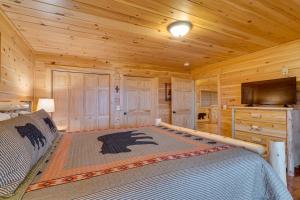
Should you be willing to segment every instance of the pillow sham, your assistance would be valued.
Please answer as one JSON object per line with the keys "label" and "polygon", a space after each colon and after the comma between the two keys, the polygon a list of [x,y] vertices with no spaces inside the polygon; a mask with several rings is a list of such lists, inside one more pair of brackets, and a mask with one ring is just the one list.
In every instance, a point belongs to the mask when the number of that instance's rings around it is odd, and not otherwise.
{"label": "pillow sham", "polygon": [[12,195],[15,190],[24,179],[30,170],[47,151],[51,144],[43,134],[40,125],[36,121],[31,118],[24,115],[8,120],[0,122],[0,190],[0,196],[8,196]]}
{"label": "pillow sham", "polygon": [[[22,182],[17,188],[12,195],[8,196],[10,197],[0,196],[0,200],[21,200],[26,191],[29,186],[34,180],[35,178],[43,168],[47,165],[48,161],[51,157],[53,151],[55,150],[56,146],[57,145],[52,145],[47,151],[47,152],[31,169],[28,173],[25,178]],[[58,136],[53,143],[54,144],[55,144],[59,143],[60,139],[60,136]]]}
{"label": "pillow sham", "polygon": [[11,118],[15,118],[19,116],[19,114],[15,112],[10,112],[12,113],[9,113]]}
{"label": "pillow sham", "polygon": [[45,137],[37,127],[31,123],[27,123],[23,126],[15,126],[15,127],[22,138],[27,137],[30,141],[35,151],[37,146],[39,151],[41,145],[41,148],[45,146],[45,144],[47,141],[46,137]]}
{"label": "pillow sham", "polygon": [[0,113],[0,121],[2,121],[10,119],[11,117],[9,114],[5,113]]}
{"label": "pillow sham", "polygon": [[33,113],[29,111],[19,111],[18,114],[21,115],[27,115]]}

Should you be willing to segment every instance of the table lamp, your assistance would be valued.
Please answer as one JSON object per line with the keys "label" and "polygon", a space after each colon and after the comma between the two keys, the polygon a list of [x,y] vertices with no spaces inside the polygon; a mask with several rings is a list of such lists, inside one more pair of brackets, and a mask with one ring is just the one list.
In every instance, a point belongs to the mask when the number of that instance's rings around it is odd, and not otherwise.
{"label": "table lamp", "polygon": [[44,109],[46,112],[50,113],[55,112],[55,108],[54,99],[46,98],[41,98],[38,100],[37,109],[38,110]]}

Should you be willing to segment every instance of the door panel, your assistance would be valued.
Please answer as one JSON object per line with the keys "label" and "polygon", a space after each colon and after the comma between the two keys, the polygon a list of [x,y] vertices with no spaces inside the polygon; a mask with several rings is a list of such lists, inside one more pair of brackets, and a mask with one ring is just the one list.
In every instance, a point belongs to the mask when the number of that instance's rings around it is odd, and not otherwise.
{"label": "door panel", "polygon": [[154,83],[158,80],[151,78],[133,77],[125,77],[124,80],[124,112],[127,114],[123,116],[125,121],[124,126],[129,127],[134,127],[152,125],[154,121],[156,115],[157,103],[157,85]]}
{"label": "door panel", "polygon": [[55,100],[55,111],[52,116],[59,130],[63,130],[67,129],[68,125],[68,112],[69,86],[69,76],[67,72],[58,72],[54,71],[53,74],[53,97]]}
{"label": "door panel", "polygon": [[97,110],[98,106],[98,75],[94,74],[85,74],[84,77],[84,110],[83,125],[83,129],[86,130],[94,130],[98,128],[98,114]]}
{"label": "door panel", "polygon": [[172,124],[188,128],[194,128],[194,84],[193,80],[177,78],[172,78],[172,110]]}
{"label": "door panel", "polygon": [[137,121],[139,102],[138,81],[134,78],[130,78],[126,77],[125,84],[125,99],[124,97],[125,102],[125,106],[124,117],[126,122],[126,126],[129,127],[136,127],[137,125]]}
{"label": "door panel", "polygon": [[110,117],[109,119],[110,113],[110,80],[109,75],[98,75],[98,129],[108,129],[110,126]]}
{"label": "door panel", "polygon": [[151,103],[152,105],[151,99],[152,101],[151,94],[151,80],[141,80],[139,84],[140,84],[139,97],[139,110],[140,112],[137,121],[137,125],[139,126],[143,126],[153,124],[152,119],[153,119],[151,115]]}
{"label": "door panel", "polygon": [[83,87],[83,74],[81,73],[70,73],[69,75],[70,81],[70,85],[69,92],[70,90],[69,103],[69,127],[68,131],[72,132],[73,131],[79,131],[83,129],[83,122],[82,124],[83,118],[83,100],[84,96]]}

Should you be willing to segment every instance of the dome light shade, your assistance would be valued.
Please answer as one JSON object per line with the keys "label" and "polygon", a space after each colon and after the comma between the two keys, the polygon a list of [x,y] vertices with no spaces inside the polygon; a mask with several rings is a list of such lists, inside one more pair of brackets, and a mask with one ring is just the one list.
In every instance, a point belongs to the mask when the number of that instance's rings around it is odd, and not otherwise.
{"label": "dome light shade", "polygon": [[172,23],[167,27],[167,28],[170,33],[175,37],[182,37],[184,36],[191,30],[192,26],[191,22],[187,21],[176,21]]}
{"label": "dome light shade", "polygon": [[186,67],[190,66],[190,63],[189,62],[185,62],[184,65]]}

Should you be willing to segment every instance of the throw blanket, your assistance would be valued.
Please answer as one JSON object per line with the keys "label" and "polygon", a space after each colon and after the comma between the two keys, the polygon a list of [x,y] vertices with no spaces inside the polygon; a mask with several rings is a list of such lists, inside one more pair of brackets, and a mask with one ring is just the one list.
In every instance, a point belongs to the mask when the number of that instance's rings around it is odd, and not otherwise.
{"label": "throw blanket", "polygon": [[188,134],[159,127],[143,127],[145,128],[112,130],[67,134],[62,139],[52,156],[27,190],[24,199],[79,199],[212,199],[292,199],[284,184],[265,161],[257,155],[243,149],[193,136]]}

